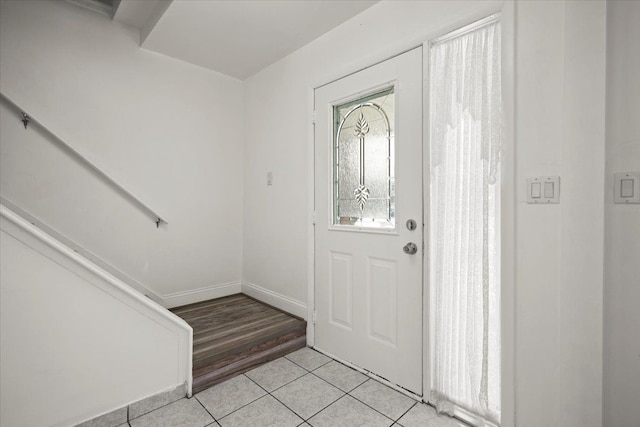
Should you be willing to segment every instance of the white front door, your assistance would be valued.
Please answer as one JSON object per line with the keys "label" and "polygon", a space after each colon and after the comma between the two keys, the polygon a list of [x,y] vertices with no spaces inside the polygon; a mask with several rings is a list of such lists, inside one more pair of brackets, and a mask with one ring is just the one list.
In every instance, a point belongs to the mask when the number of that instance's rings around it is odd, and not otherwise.
{"label": "white front door", "polygon": [[[423,219],[422,188],[422,49],[418,48],[319,88],[315,90],[315,298],[316,306],[315,347],[367,370],[417,394],[422,395]],[[406,223],[410,220],[415,221],[415,228]]]}

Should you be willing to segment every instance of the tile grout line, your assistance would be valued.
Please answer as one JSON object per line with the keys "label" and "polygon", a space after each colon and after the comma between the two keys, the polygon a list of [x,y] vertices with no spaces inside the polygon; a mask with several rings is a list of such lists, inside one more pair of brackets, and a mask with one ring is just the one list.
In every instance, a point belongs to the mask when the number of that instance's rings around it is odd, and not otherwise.
{"label": "tile grout line", "polygon": [[[338,389],[354,399],[368,407],[383,416],[390,420],[395,422],[396,420],[381,412],[367,403],[362,401],[356,397],[350,394],[355,390],[364,384],[369,381],[377,381],[374,379],[369,377],[364,381],[348,391],[345,391],[321,377],[320,377],[312,371],[313,372],[309,372],[314,375],[318,378],[324,381],[330,385]],[[411,409],[417,402],[415,402],[407,411]],[[353,369],[345,365],[344,365],[342,365],[350,369]],[[386,387],[388,387],[381,383],[379,383]],[[400,416],[404,416],[405,412]]]}
{"label": "tile grout line", "polygon": [[[274,392],[287,385],[295,381],[308,373],[312,373],[308,370],[298,365],[293,362],[290,362],[306,371],[306,373],[305,374],[295,378],[292,380],[280,386],[273,390],[273,392]],[[271,393],[255,381],[252,379],[245,373],[245,377],[246,376],[269,394]],[[277,358],[273,361],[278,360]],[[261,365],[261,366],[265,366],[266,364],[265,365]],[[250,372],[252,371],[247,371]]]}
{"label": "tile grout line", "polygon": [[[306,371],[305,374],[277,388],[272,391],[275,392],[288,385],[308,375],[312,375],[317,378],[325,382],[338,390],[343,393],[343,395],[307,418],[303,417],[294,410],[288,406],[270,392],[263,387],[255,381],[247,376],[248,378],[261,388],[269,395],[270,395],[284,406],[291,411],[296,415],[303,420],[303,423],[305,423],[313,417],[335,403],[342,398],[348,394],[342,390],[329,382],[321,378],[316,375],[310,370],[304,367],[289,359],[285,356],[282,356],[290,361],[295,365],[298,366]],[[319,366],[314,369],[315,370],[333,361],[331,358],[330,360]]]}
{"label": "tile grout line", "polygon": [[[373,410],[388,419],[395,423],[395,420],[387,415],[381,412],[375,408],[368,404],[362,401],[356,397],[350,394],[352,392],[346,393],[355,400],[359,402]],[[352,391],[360,387],[360,384],[359,386],[353,389]],[[364,384],[363,382],[361,385]]]}
{"label": "tile grout line", "polygon": [[395,420],[396,425],[397,424],[401,418],[405,416],[407,413],[417,405],[421,403],[416,401],[411,407],[401,414],[399,418]]}
{"label": "tile grout line", "polygon": [[[179,401],[183,399],[190,399],[185,396],[179,398],[163,405],[156,408],[152,410],[139,415],[133,418],[130,418],[129,410],[131,405],[127,405],[127,422],[134,420],[151,413]],[[133,402],[136,403],[138,402]]]}
{"label": "tile grout line", "polygon": [[[307,421],[296,412],[287,406],[274,396],[266,389],[251,378],[245,373],[238,375],[240,376],[244,376],[256,385],[266,393],[266,394],[259,397],[251,401],[229,413],[219,419],[222,419],[253,403],[267,395],[271,395],[271,396],[290,410],[297,416],[303,420],[303,423]],[[281,357],[284,358],[302,369],[307,372],[305,374],[292,380],[273,390],[274,392],[287,385],[313,372],[291,360],[285,355]],[[329,358],[329,360],[321,365],[313,369],[318,369],[334,360],[334,359]],[[323,379],[318,377],[332,386],[335,387],[334,385]],[[218,421],[213,415],[209,413],[213,418],[217,422]],[[199,394],[209,389],[207,389],[200,392]],[[198,400],[200,404],[204,406],[199,400]],[[197,398],[197,394],[193,396]],[[338,390],[343,391],[337,387]],[[335,401],[331,403],[332,405]],[[314,376],[318,376],[314,374]],[[325,409],[327,408],[323,408],[323,410]],[[311,350],[314,351],[316,350]],[[279,359],[274,359],[277,360]],[[256,369],[258,368],[253,368]],[[247,371],[250,372],[252,371]]]}
{"label": "tile grout line", "polygon": [[306,419],[299,414],[280,400],[270,392],[263,388],[269,394],[275,399],[297,415],[298,416],[303,419],[303,422],[306,422],[314,416],[321,412],[345,396],[347,393],[342,390],[338,387],[319,377],[312,372],[318,369],[334,360],[334,359],[329,358],[329,360],[317,367],[312,370],[310,370],[305,367],[286,357],[286,355],[282,357],[284,357],[295,365],[298,366],[306,371],[307,373],[273,390],[275,392],[288,385],[310,374],[320,379],[338,390],[343,393],[343,395],[307,418]]}
{"label": "tile grout line", "polygon": [[[184,399],[188,400],[192,399],[185,396],[173,401],[163,405],[157,408],[140,415],[132,419],[129,419],[129,404],[127,407],[127,424],[131,427],[130,421],[138,419],[168,406],[180,401]],[[217,421],[216,419],[199,400],[195,394],[192,397],[203,407],[212,418],[216,423]],[[205,425],[208,426],[212,423]]]}
{"label": "tile grout line", "polygon": [[[303,422],[307,422],[313,417],[335,403],[336,402],[341,399],[348,394],[333,385],[329,383],[332,386],[338,390],[343,393],[342,395],[330,403],[314,413],[310,416],[306,418],[296,412],[296,411],[289,407],[276,396],[270,393],[275,399],[293,412],[301,418],[303,419]],[[308,375],[312,375],[317,378],[319,378],[311,373],[313,372],[308,372],[304,376],[297,378],[300,379]],[[274,390],[274,392],[282,388]]]}
{"label": "tile grout line", "polygon": [[344,391],[339,387],[325,379],[321,377],[317,374],[314,372],[316,371],[322,367],[323,367],[332,362],[336,362],[345,367],[355,372],[360,373],[354,369],[346,365],[345,365],[338,361],[330,358],[330,360],[326,363],[316,368],[309,372],[313,374],[317,377],[347,394],[354,390],[356,388],[365,383],[368,379],[372,379],[368,377],[367,378],[367,379],[353,388],[348,391]]}
{"label": "tile grout line", "polygon": [[[196,395],[193,396],[195,399],[211,417],[213,420],[213,421],[217,423],[217,419],[215,418],[198,398]],[[213,424],[211,423],[209,424],[207,424],[207,426],[211,424]]]}
{"label": "tile grout line", "polygon": [[334,404],[345,397],[347,394],[343,392],[343,395],[338,398],[329,404],[310,416],[310,417],[305,420],[305,422],[308,422],[309,420],[322,412],[327,409]]}
{"label": "tile grout line", "polygon": [[[277,401],[299,418],[302,419],[303,424],[306,420],[296,412],[278,399],[277,397],[272,394],[259,384],[252,379],[248,377],[251,381],[252,381],[259,387],[263,389],[266,393]],[[307,374],[297,378],[290,382],[274,390],[275,391],[276,391],[285,386],[308,374],[308,371]],[[297,424],[298,427],[301,424]]]}
{"label": "tile grout line", "polygon": [[316,374],[315,375],[315,371],[310,372],[310,373],[330,385],[347,394],[359,387],[366,382],[368,381],[366,380],[352,388],[348,391],[346,391],[336,385],[325,379]]}
{"label": "tile grout line", "polygon": [[[295,361],[288,358],[288,354],[283,356],[285,358],[300,367],[308,371],[309,372],[311,372],[329,363],[335,359],[333,359],[329,358],[329,360],[316,367],[312,369],[309,369],[296,362]],[[325,356],[309,347],[305,347],[303,348],[308,348],[312,351],[321,355],[328,358],[328,356]],[[291,354],[293,353],[288,353]]]}
{"label": "tile grout line", "polygon": [[[347,391],[345,391],[315,373],[315,371],[328,364],[334,361],[345,367],[354,371],[359,372],[348,366],[334,359],[329,358],[328,361],[310,370],[290,359],[284,355],[282,357],[305,371],[304,374],[270,391],[251,378],[245,373],[240,375],[244,376],[266,393],[220,418],[222,419],[250,405],[266,396],[270,396],[302,420],[302,424],[306,423],[312,418],[326,410],[340,400],[348,396],[391,421],[392,425],[396,425],[399,420],[420,402],[415,402],[396,419],[392,418],[354,396],[350,393],[369,381],[377,381],[373,378],[367,377],[364,381]],[[299,414],[276,397],[273,393],[294,382],[310,374],[319,379],[343,393],[343,395],[338,398],[310,416],[305,418]],[[214,422],[219,422],[206,408],[200,400],[194,395],[200,404],[214,420]],[[387,386],[381,383],[382,386]]]}
{"label": "tile grout line", "polygon": [[269,393],[270,396],[274,398],[274,399],[285,407],[302,420],[302,424],[306,422],[306,419],[299,414],[275,396],[273,394]]}
{"label": "tile grout line", "polygon": [[[247,406],[255,402],[260,399],[269,394],[266,390],[250,378],[248,377],[243,373],[233,378],[236,378],[240,376],[244,376],[245,377],[255,384],[260,388],[267,394],[263,395],[262,395],[253,400],[249,402],[221,417],[220,420],[221,420]],[[211,387],[209,388],[215,387],[215,385]],[[202,392],[209,390],[207,389]],[[218,421],[217,418],[216,421]]]}
{"label": "tile grout line", "polygon": [[[381,412],[367,403],[362,401],[355,396],[354,397],[351,393],[358,388],[369,381],[374,381],[402,395],[402,394],[381,383],[373,378],[369,377],[365,375],[367,379],[350,390],[351,391],[344,392],[359,402],[370,408],[389,419],[395,422],[397,421]],[[319,376],[313,372],[321,367],[315,369],[311,373],[315,375],[329,384],[343,391],[343,390],[323,378],[319,377]],[[331,359],[330,361],[334,361],[347,368],[352,370],[356,372],[358,371],[349,366],[346,365],[335,359]],[[411,409],[417,402],[416,400],[407,411]],[[401,417],[404,416],[406,412],[401,415]]]}
{"label": "tile grout line", "polygon": [[[368,381],[368,379],[357,385],[349,391],[345,391],[339,387],[314,373],[315,370],[310,372],[310,373],[328,384],[344,393],[345,394],[331,404],[332,405],[345,396],[349,396],[355,399],[360,402],[360,401],[360,400],[354,397],[350,394],[351,392],[352,391],[356,389]],[[329,407],[327,406],[317,413],[314,416],[326,409]],[[351,370],[352,368],[347,367]],[[364,403],[365,402],[361,402],[362,403],[364,404]],[[376,412],[380,412],[378,411],[376,410]],[[367,407],[368,405],[365,404]],[[345,366],[347,365],[342,365]],[[318,369],[320,368],[315,368]]]}
{"label": "tile grout line", "polygon": [[[255,381],[247,376],[252,381],[284,406],[306,422],[321,412],[325,410],[347,395],[381,415],[394,423],[397,421],[388,416],[352,395],[350,393],[364,384],[369,381],[375,381],[375,379],[368,377],[361,383],[357,385],[348,391],[345,391],[323,378],[313,372],[328,364],[332,361],[334,361],[345,367],[354,371],[355,372],[359,372],[352,368],[339,362],[334,359],[331,359],[325,363],[311,370],[304,367],[286,357],[286,354],[284,358],[308,372],[306,374],[291,381],[273,390],[274,392],[309,374],[313,375],[317,378],[325,382],[343,393],[343,395],[312,415],[306,419],[282,402],[275,396]],[[414,402],[407,411],[411,409],[415,404]],[[400,417],[404,416],[405,412]]]}

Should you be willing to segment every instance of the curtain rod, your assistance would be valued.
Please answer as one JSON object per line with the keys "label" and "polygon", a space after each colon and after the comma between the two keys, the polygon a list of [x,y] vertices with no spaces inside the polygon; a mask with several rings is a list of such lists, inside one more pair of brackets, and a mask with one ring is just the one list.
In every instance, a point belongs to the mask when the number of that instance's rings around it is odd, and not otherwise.
{"label": "curtain rod", "polygon": [[454,30],[436,38],[431,40],[429,43],[431,47],[432,46],[440,44],[462,36],[476,30],[492,24],[499,21],[501,17],[501,12],[498,12],[482,19]]}

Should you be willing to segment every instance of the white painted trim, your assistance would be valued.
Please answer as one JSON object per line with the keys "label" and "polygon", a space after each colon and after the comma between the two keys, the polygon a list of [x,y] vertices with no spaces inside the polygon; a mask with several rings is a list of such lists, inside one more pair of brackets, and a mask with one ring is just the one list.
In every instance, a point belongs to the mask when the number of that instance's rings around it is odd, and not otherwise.
{"label": "white painted trim", "polygon": [[427,401],[431,393],[431,368],[432,364],[431,353],[431,337],[433,337],[433,325],[431,321],[430,306],[431,297],[430,292],[431,288],[430,281],[430,217],[430,104],[429,80],[430,52],[429,43],[425,41],[423,45],[422,68],[423,77],[422,84],[423,107],[422,164],[422,175],[423,181],[422,185],[423,215],[422,219],[423,225],[422,233],[423,251],[423,318],[422,373],[423,384],[422,388],[424,400]]}
{"label": "white painted trim", "polygon": [[302,302],[276,292],[257,285],[244,281],[242,283],[242,293],[291,314],[307,320],[307,305]]}
{"label": "white painted trim", "polygon": [[[0,216],[3,220],[2,229],[19,240],[25,243],[29,241],[42,243],[51,254],[41,253],[60,265],[66,268],[73,266],[81,268],[87,278],[91,276],[100,280],[86,280],[93,285],[97,286],[109,294],[138,311],[142,314],[175,331],[180,338],[178,371],[179,377],[186,380],[188,396],[192,394],[192,366],[193,330],[185,321],[149,298],[138,292],[122,281],[109,273],[45,232],[35,226],[2,204],[0,204]],[[54,254],[59,260],[54,259]]]}
{"label": "white painted trim", "polygon": [[515,332],[516,316],[515,311],[516,281],[516,213],[516,150],[515,129],[516,105],[515,80],[516,8],[516,0],[505,0],[502,9],[502,71],[503,99],[505,110],[505,120],[504,139],[501,166],[501,278],[501,421],[501,427],[514,427],[516,423],[515,350]]}
{"label": "white painted trim", "polygon": [[500,427],[492,422],[483,419],[461,407],[453,404],[453,417],[466,423],[472,426],[479,425],[483,425],[483,427]]}
{"label": "white painted trim", "polygon": [[241,293],[241,282],[237,281],[238,282],[232,282],[220,284],[168,294],[163,296],[164,304],[167,308],[172,308],[194,303]]}
{"label": "white painted trim", "polygon": [[307,307],[307,329],[306,334],[308,347],[315,345],[315,317],[314,313],[315,309],[315,223],[316,219],[315,204],[315,124],[316,117],[315,106],[315,89],[308,87],[308,103],[310,119],[308,123],[308,142],[307,165],[307,194],[309,195],[307,199]]}

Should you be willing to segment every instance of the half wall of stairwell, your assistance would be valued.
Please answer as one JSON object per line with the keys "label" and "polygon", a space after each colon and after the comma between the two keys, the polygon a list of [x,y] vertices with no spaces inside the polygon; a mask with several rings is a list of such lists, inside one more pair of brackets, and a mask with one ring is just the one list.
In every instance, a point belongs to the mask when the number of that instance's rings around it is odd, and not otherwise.
{"label": "half wall of stairwell", "polygon": [[185,394],[191,393],[192,329],[186,322],[109,274],[30,223],[5,206],[0,205],[0,375],[2,379],[0,387],[0,425],[23,426],[43,425],[56,426],[74,425],[147,397],[185,384]]}

